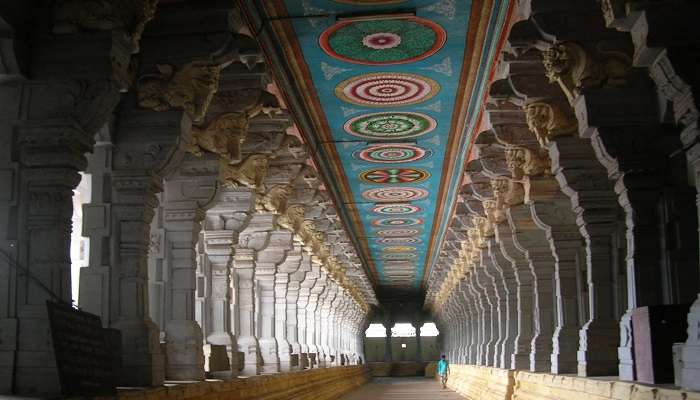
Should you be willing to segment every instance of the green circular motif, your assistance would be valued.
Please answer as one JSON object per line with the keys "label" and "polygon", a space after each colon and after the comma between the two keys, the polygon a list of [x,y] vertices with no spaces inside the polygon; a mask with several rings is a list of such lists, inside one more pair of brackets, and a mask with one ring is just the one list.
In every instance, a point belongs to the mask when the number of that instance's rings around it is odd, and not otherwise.
{"label": "green circular motif", "polygon": [[354,63],[375,65],[380,64],[394,64],[418,61],[435,53],[443,46],[446,39],[446,33],[440,26],[431,21],[416,17],[407,17],[394,19],[343,21],[338,23],[331,27],[322,34],[319,42],[324,51],[335,58]]}
{"label": "green circular motif", "polygon": [[360,137],[370,139],[403,139],[417,137],[432,131],[437,125],[436,121],[428,116],[420,113],[399,112],[395,113],[379,113],[364,115],[353,118],[346,122],[344,129],[347,133]]}

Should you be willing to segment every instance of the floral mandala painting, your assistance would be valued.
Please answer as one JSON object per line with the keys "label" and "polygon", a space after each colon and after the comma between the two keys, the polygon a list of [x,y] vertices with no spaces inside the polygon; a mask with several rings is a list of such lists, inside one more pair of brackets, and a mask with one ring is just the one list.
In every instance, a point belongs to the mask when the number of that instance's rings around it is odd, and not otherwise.
{"label": "floral mandala painting", "polygon": [[429,20],[413,16],[400,17],[402,18],[366,20],[360,19],[339,22],[329,28],[320,35],[319,42],[321,48],[330,56],[343,61],[367,65],[385,65],[409,63],[424,59],[434,54],[444,46],[447,36],[445,30],[439,25]]}

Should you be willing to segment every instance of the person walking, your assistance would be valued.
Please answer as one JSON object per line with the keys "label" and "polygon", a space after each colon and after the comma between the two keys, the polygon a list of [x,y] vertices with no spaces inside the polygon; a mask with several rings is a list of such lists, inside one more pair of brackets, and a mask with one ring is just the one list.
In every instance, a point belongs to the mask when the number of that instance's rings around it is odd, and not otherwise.
{"label": "person walking", "polygon": [[449,370],[449,364],[446,359],[446,355],[445,357],[444,353],[438,363],[437,370],[439,376],[440,376],[443,389],[446,389],[446,383],[448,378]]}

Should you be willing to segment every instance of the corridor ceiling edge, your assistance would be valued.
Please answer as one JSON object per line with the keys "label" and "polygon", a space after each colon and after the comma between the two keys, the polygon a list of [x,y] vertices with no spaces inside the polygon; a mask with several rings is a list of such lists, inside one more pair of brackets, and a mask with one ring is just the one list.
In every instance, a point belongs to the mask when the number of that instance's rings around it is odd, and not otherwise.
{"label": "corridor ceiling edge", "polygon": [[[417,266],[412,287],[423,287],[435,262],[454,211],[470,146],[481,123],[483,101],[494,72],[494,65],[503,43],[504,27],[508,27],[513,9],[513,0],[477,0],[460,2],[456,0],[426,1],[360,1],[302,0],[303,11],[315,12],[329,26],[339,25],[335,18],[350,7],[345,3],[362,4],[357,9],[389,14],[407,10],[400,5],[430,6],[433,10],[450,10],[462,13],[469,21],[465,25],[463,54],[460,64],[455,96],[445,126],[449,126],[449,132],[444,141],[442,167],[430,172],[439,177],[439,184],[429,200],[434,201],[434,210],[426,222],[431,219],[430,230],[426,232],[427,247]],[[348,154],[339,154],[338,148],[341,144],[345,153],[354,143],[347,144],[335,137],[324,105],[328,105],[328,100],[323,101],[318,91],[319,77],[316,82],[308,62],[309,53],[307,36],[307,48],[303,49],[298,37],[301,22],[308,21],[311,15],[290,14],[286,7],[291,3],[280,0],[269,1],[241,0],[242,8],[252,33],[260,43],[271,66],[273,75],[284,96],[300,131],[308,144],[325,182],[333,196],[340,214],[357,249],[366,272],[376,285],[382,285],[382,272],[375,261],[368,239],[367,224],[363,225],[363,210],[357,207],[368,207],[356,200],[358,192],[365,187],[348,179]],[[351,70],[345,65],[336,62],[331,70],[331,75]],[[432,64],[456,54],[445,49],[442,53]],[[351,121],[355,116],[348,113],[347,118]],[[325,29],[317,29],[320,36]],[[369,108],[372,112],[383,111]],[[453,27],[447,35],[452,35]]]}

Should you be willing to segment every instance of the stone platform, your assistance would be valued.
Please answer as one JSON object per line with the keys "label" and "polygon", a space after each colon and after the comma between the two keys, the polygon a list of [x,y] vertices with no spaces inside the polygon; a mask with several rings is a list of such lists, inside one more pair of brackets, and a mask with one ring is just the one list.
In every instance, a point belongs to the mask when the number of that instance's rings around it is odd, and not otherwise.
{"label": "stone platform", "polygon": [[469,399],[476,400],[604,400],[700,400],[700,393],[686,391],[671,387],[652,386],[617,380],[613,378],[585,378],[569,375],[558,375],[542,373],[536,373],[466,365],[451,365],[448,387]]}
{"label": "stone platform", "polygon": [[[229,381],[186,383],[143,390],[120,390],[115,399],[122,400],[164,400],[168,399],[189,400],[286,400],[290,399],[301,400],[334,400],[367,382],[368,378],[367,370],[361,366],[322,368],[302,371],[269,375],[263,375],[237,379]],[[115,400],[113,396],[96,398],[95,400]]]}

